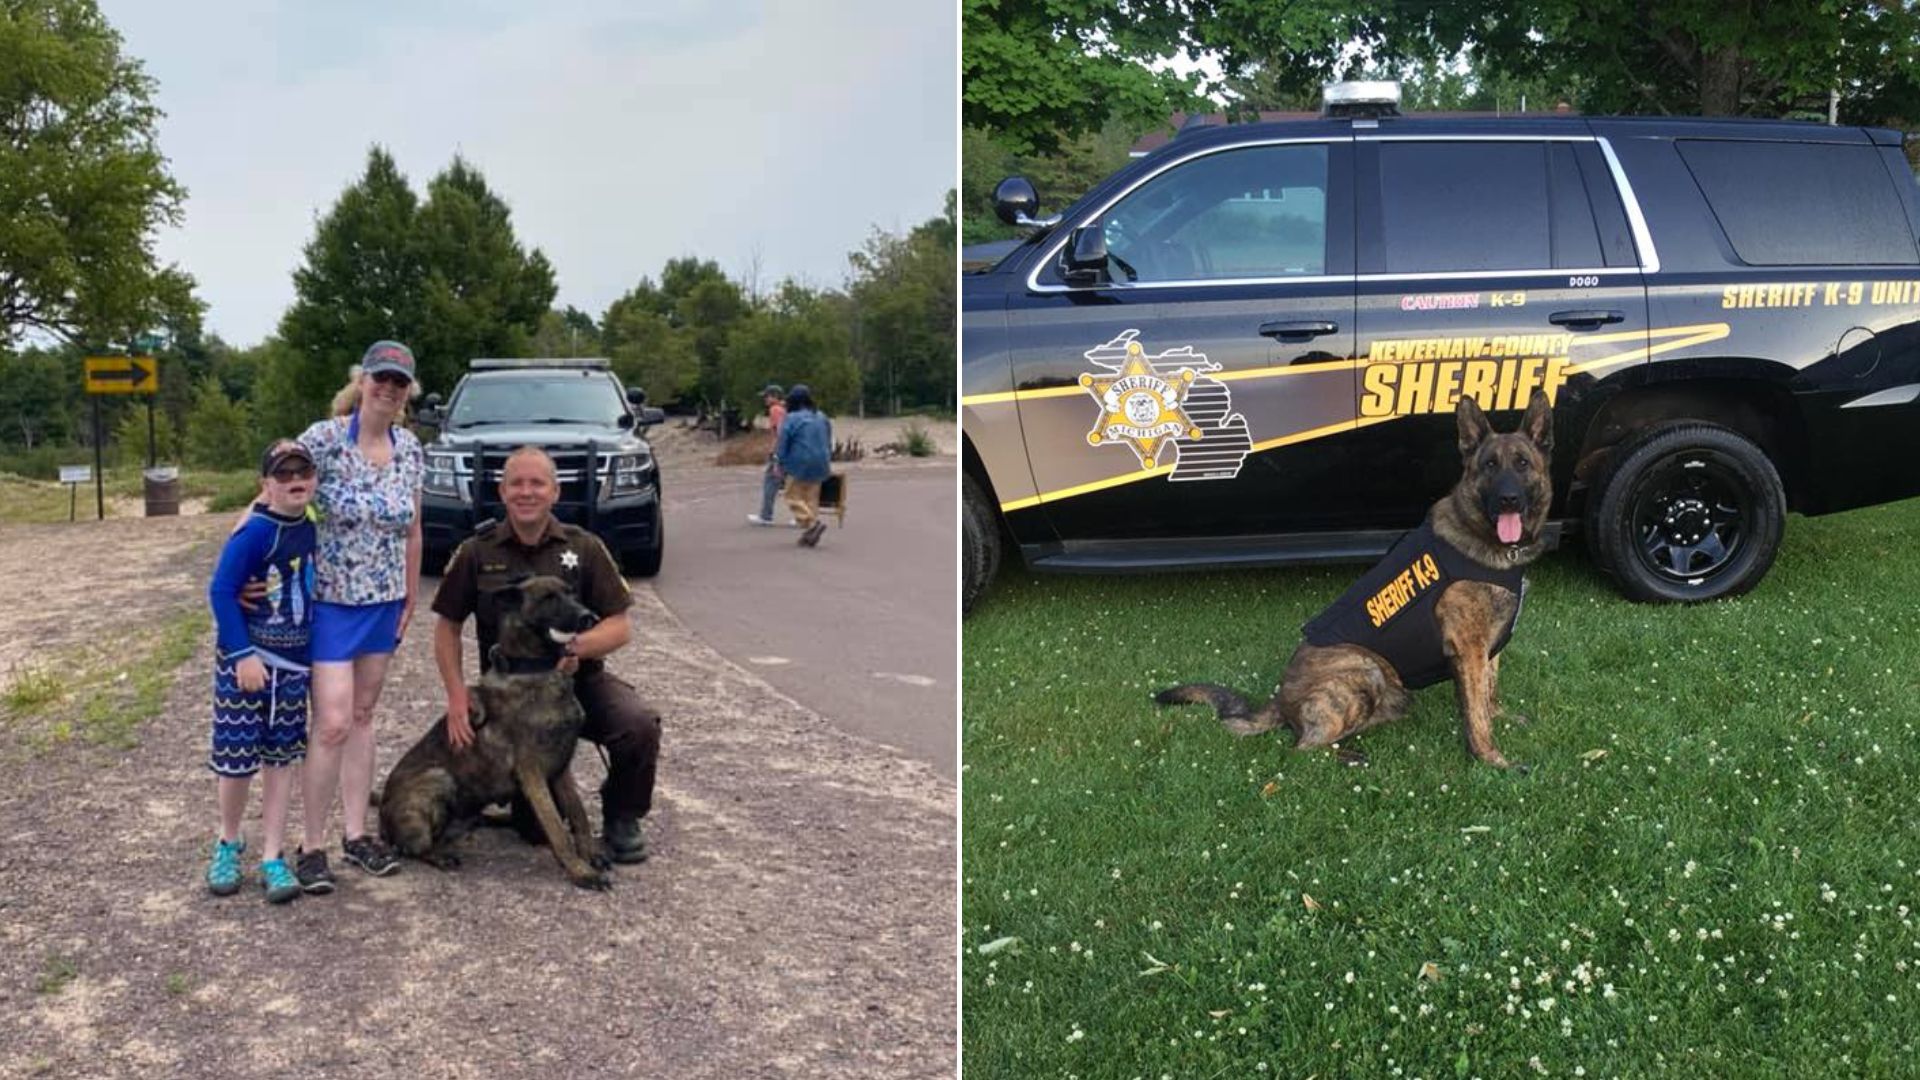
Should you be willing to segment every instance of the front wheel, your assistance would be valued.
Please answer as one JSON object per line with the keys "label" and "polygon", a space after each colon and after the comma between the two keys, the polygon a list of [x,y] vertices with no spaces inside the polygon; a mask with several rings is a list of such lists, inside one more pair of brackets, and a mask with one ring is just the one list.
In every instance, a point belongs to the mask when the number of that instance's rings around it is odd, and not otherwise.
{"label": "front wheel", "polygon": [[972,475],[963,475],[963,505],[962,510],[963,540],[962,563],[963,581],[962,614],[970,613],[978,598],[997,571],[1001,555],[1001,544],[996,513]]}
{"label": "front wheel", "polygon": [[1694,602],[1738,595],[1754,587],[1771,567],[1784,531],[1785,497],[1777,471],[1757,445],[1731,429],[1696,423],[1679,423],[1653,429],[1619,450],[1585,525],[1589,548],[1627,598],[1649,602]]}
{"label": "front wheel", "polygon": [[647,547],[621,554],[624,568],[630,576],[648,578],[656,576],[661,569],[664,552],[664,515],[657,502],[653,508],[652,539]]}

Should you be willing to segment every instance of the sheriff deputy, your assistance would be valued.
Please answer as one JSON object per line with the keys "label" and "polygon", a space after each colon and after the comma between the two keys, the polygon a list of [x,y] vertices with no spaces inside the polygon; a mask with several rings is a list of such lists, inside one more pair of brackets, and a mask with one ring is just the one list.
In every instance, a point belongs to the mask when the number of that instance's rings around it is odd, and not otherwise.
{"label": "sheriff deputy", "polygon": [[[601,789],[604,839],[609,857],[620,863],[637,863],[648,857],[638,820],[650,811],[661,735],[661,717],[630,684],[607,672],[602,658],[629,643],[631,592],[604,544],[590,532],[558,521],[551,512],[559,493],[554,461],[541,449],[523,446],[507,457],[499,490],[508,521],[485,523],[454,552],[432,606],[438,617],[434,633],[435,659],[446,691],[448,739],[456,751],[472,743],[469,693],[462,667],[462,634],[466,618],[475,616],[482,672],[490,668],[490,652],[497,639],[499,619],[491,594],[512,580],[527,575],[549,575],[570,583],[577,598],[602,619],[570,641],[560,669],[575,672],[575,692],[587,716],[580,736],[603,747],[609,759],[608,777]],[[526,819],[525,809],[516,803],[516,821]]]}

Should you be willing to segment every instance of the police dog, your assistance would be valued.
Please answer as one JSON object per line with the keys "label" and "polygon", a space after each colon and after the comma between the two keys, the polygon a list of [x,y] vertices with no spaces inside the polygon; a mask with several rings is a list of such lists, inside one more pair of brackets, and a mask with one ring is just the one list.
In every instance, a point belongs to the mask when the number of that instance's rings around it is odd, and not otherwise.
{"label": "police dog", "polygon": [[[1545,549],[1542,534],[1550,503],[1551,407],[1545,394],[1535,389],[1517,432],[1497,435],[1474,398],[1462,397],[1455,413],[1464,473],[1452,490],[1432,506],[1427,520],[1326,612],[1308,624],[1273,699],[1254,710],[1239,693],[1209,683],[1182,684],[1156,694],[1159,704],[1212,704],[1230,731],[1245,735],[1287,726],[1301,748],[1327,747],[1405,714],[1410,690],[1451,678],[1456,685],[1466,748],[1476,759],[1504,769],[1512,765],[1494,744],[1492,724],[1501,711],[1497,688],[1499,653],[1518,615],[1524,586],[1517,572]],[[1357,764],[1365,758],[1347,749],[1342,758]]]}
{"label": "police dog", "polygon": [[493,593],[502,616],[490,670],[470,692],[474,741],[461,751],[450,746],[445,715],[394,765],[380,795],[380,835],[399,852],[448,870],[460,864],[450,845],[471,829],[486,806],[523,794],[560,865],[574,885],[597,889],[610,888],[606,858],[598,846],[569,765],[586,716],[575,694],[572,675],[557,670],[565,642],[600,621],[557,577],[525,577]]}

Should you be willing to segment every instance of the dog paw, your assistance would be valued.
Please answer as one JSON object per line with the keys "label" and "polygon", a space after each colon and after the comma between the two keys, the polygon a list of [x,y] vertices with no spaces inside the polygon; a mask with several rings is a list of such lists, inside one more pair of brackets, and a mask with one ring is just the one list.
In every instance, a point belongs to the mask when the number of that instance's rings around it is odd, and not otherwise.
{"label": "dog paw", "polygon": [[598,891],[606,891],[612,888],[612,880],[604,870],[595,869],[590,872],[570,875],[572,882],[580,888]]}

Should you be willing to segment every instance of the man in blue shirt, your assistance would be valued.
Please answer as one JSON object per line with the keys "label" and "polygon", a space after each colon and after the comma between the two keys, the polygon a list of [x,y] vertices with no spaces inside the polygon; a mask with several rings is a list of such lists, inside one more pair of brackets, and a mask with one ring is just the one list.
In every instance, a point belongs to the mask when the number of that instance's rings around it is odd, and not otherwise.
{"label": "man in blue shirt", "polygon": [[802,546],[815,547],[826,528],[818,515],[821,485],[830,475],[832,442],[830,421],[817,410],[807,385],[797,383],[788,392],[786,417],[782,424],[776,444],[776,460],[787,477],[785,493],[789,508],[804,530],[798,542]]}

